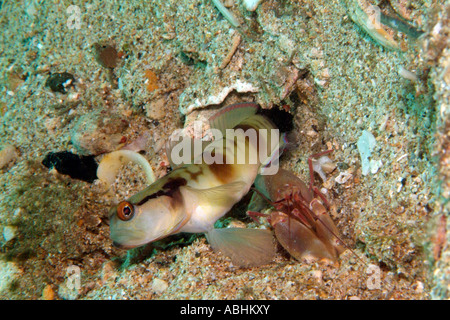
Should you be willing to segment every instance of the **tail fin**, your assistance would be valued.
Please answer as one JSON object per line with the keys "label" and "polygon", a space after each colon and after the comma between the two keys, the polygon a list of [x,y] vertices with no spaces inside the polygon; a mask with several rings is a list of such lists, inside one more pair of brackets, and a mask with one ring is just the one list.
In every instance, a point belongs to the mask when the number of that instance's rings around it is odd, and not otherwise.
{"label": "tail fin", "polygon": [[240,267],[251,267],[260,266],[271,262],[275,254],[275,248],[272,234],[269,230],[237,228],[226,228],[222,229],[214,229],[206,234],[207,239],[214,251],[218,251],[230,258],[234,264]]}

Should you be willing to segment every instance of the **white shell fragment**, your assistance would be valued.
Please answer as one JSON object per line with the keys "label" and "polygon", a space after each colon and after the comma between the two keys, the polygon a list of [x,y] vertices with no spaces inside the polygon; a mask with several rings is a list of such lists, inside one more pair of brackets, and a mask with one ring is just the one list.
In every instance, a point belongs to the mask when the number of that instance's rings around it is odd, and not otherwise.
{"label": "white shell fragment", "polygon": [[317,172],[323,181],[326,182],[326,173],[330,173],[334,170],[336,166],[330,158],[326,156],[323,156],[316,160],[314,158],[312,162],[313,164],[313,171]]}
{"label": "white shell fragment", "polygon": [[382,164],[381,161],[375,161],[370,159],[371,156],[376,144],[376,140],[372,133],[366,130],[365,129],[357,142],[357,147],[360,154],[361,159],[362,175],[366,175],[370,172],[373,174],[377,172],[379,168]]}
{"label": "white shell fragment", "polygon": [[400,66],[398,72],[400,76],[411,81],[416,82],[418,81],[418,78],[416,74],[408,70],[402,66]]}
{"label": "white shell fragment", "polygon": [[377,173],[379,169],[382,165],[382,161],[380,160],[375,160],[371,159],[369,164],[370,166],[370,172],[373,174]]}
{"label": "white shell fragment", "polygon": [[243,2],[245,6],[248,11],[255,11],[258,6],[262,1],[263,0],[243,0]]}
{"label": "white shell fragment", "polygon": [[108,186],[112,185],[116,179],[117,174],[121,167],[129,163],[130,162],[138,164],[143,169],[147,179],[147,183],[150,184],[155,181],[155,177],[152,168],[146,158],[140,154],[136,152],[129,150],[118,150],[105,155],[99,164],[97,171],[97,177]]}
{"label": "white shell fragment", "polygon": [[353,175],[351,173],[347,172],[341,172],[335,179],[335,181],[339,184],[343,184],[347,182]]}
{"label": "white shell fragment", "polygon": [[212,105],[218,105],[222,103],[231,91],[235,90],[239,93],[254,92],[258,92],[259,88],[248,82],[237,80],[234,83],[227,87],[223,87],[220,91],[215,94],[211,95],[204,99],[197,99],[192,103],[186,106],[184,104],[186,98],[187,100],[186,92],[180,96],[180,105],[179,109],[181,113],[185,115],[188,114],[195,109],[202,108]]}

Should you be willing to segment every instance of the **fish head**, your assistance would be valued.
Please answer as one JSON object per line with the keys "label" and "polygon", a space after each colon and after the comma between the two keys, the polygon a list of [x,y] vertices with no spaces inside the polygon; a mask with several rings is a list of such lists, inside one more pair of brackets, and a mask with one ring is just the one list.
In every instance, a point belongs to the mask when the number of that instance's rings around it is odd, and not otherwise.
{"label": "fish head", "polygon": [[162,194],[134,204],[132,200],[127,201],[123,201],[110,211],[110,235],[114,245],[120,248],[129,249],[147,244],[175,233],[182,227],[187,220],[181,195],[166,195]]}

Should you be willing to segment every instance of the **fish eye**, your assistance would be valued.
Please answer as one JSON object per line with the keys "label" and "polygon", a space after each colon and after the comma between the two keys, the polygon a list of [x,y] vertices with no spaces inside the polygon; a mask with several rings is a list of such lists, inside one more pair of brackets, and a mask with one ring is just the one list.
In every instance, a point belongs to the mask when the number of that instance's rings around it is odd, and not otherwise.
{"label": "fish eye", "polygon": [[119,219],[123,221],[127,221],[133,218],[134,214],[134,208],[132,204],[130,202],[126,201],[123,201],[118,205],[117,210],[117,215]]}

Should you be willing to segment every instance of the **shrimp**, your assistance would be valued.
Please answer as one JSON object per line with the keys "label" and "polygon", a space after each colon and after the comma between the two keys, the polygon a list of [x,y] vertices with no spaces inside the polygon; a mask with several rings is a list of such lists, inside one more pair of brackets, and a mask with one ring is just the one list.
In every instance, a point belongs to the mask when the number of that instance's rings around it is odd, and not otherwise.
{"label": "shrimp", "polygon": [[268,216],[255,211],[247,211],[248,215],[254,219],[264,215],[273,228],[278,241],[289,254],[299,261],[304,260],[309,262],[316,261],[324,261],[330,264],[338,264],[339,256],[347,247],[340,237],[337,229],[327,210],[328,204],[327,200],[313,184],[314,179],[312,163],[313,159],[333,151],[330,150],[308,157],[310,172],[310,183],[309,187],[293,173],[287,170],[281,169],[274,175],[260,175],[255,181],[255,189],[260,195],[271,203],[274,209]]}

